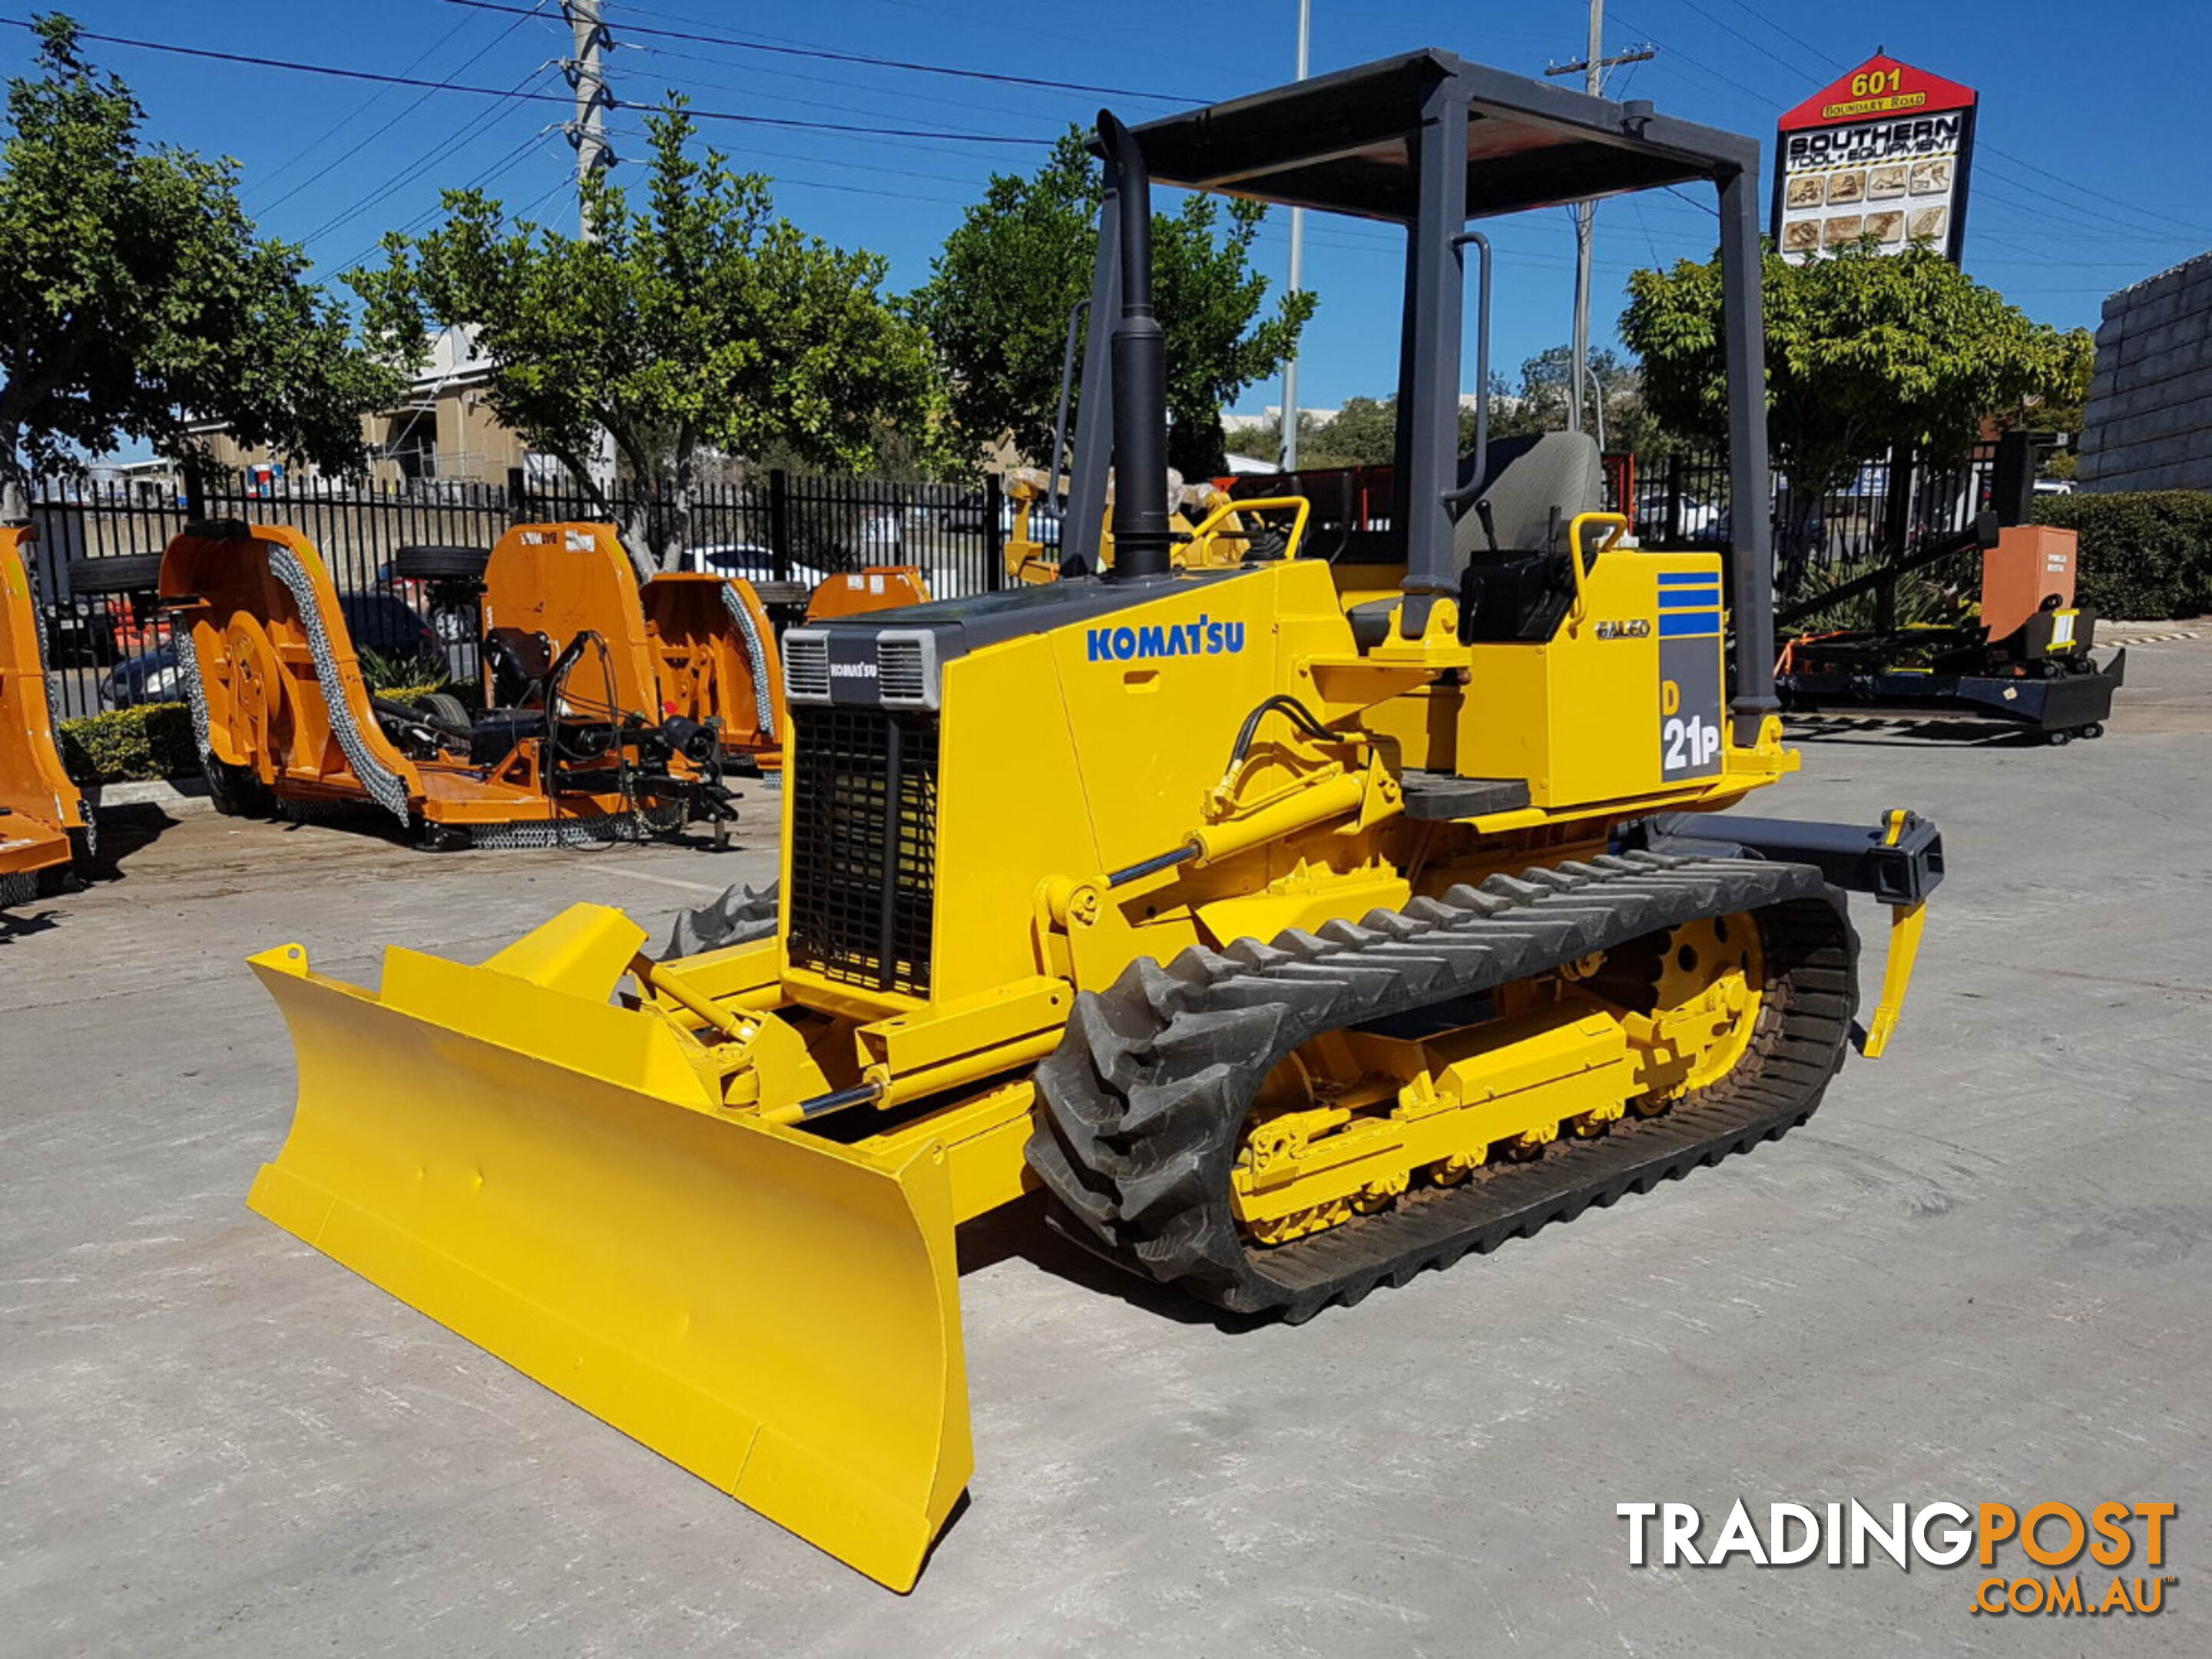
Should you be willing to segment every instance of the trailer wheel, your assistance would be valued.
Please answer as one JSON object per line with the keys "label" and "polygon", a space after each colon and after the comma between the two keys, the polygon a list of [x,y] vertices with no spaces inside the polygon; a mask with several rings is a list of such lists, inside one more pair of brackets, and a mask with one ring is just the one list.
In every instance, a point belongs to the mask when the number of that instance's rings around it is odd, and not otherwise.
{"label": "trailer wheel", "polygon": [[163,556],[158,553],[96,557],[68,562],[64,569],[70,593],[85,596],[114,594],[151,593],[156,590]]}
{"label": "trailer wheel", "polygon": [[467,732],[472,726],[471,717],[459,699],[445,692],[424,692],[410,698],[410,705],[436,723],[447,726],[458,732]]}
{"label": "trailer wheel", "polygon": [[397,578],[427,581],[477,580],[483,578],[489,556],[488,550],[475,547],[441,545],[409,545],[397,549],[392,560],[392,573]]}
{"label": "trailer wheel", "polygon": [[231,765],[209,755],[203,757],[203,774],[208,784],[210,801],[217,811],[224,816],[264,817],[271,816],[276,805],[272,793],[251,769]]}

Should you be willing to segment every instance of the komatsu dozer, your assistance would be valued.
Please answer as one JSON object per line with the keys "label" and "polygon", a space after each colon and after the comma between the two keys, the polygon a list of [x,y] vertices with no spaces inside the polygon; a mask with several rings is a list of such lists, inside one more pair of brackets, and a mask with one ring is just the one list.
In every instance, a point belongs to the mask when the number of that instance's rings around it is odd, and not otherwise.
{"label": "komatsu dozer", "polygon": [[[390,812],[428,845],[546,845],[628,838],[675,829],[696,816],[720,820],[734,810],[720,776],[717,732],[709,725],[659,714],[658,684],[630,563],[606,525],[518,526],[481,565],[483,708],[472,714],[449,696],[404,703],[371,693],[327,568],[312,541],[293,528],[222,521],[187,526],[161,555],[158,593],[176,631],[179,666],[211,790],[227,811],[271,806],[296,816],[367,802]],[[418,550],[403,574],[435,574],[426,556],[467,550]]]}
{"label": "komatsu dozer", "polygon": [[91,853],[92,822],[80,790],[68,775],[58,747],[41,617],[28,568],[33,532],[28,526],[0,524],[0,908],[30,902],[44,888],[68,878],[75,860]]}
{"label": "komatsu dozer", "polygon": [[[1300,1320],[1780,1136],[1813,1113],[1850,1044],[1861,1000],[1850,889],[1890,906],[1896,924],[1869,1052],[1893,1024],[1941,848],[1931,825],[1901,810],[1865,827],[1716,817],[1796,768],[1774,710],[1767,527],[1746,514],[1731,555],[1624,548],[1587,440],[1556,434],[1501,459],[1455,453],[1468,220],[1645,186],[1717,190],[1737,501],[1765,501],[1756,142],[1422,51],[1130,130],[1101,115],[1108,192],[1091,315],[1111,342],[1086,354],[1066,553],[1093,568],[1109,465],[1115,471],[1111,577],[1082,576],[790,631],[781,913],[769,936],[659,960],[622,912],[580,903],[475,966],[392,946],[374,992],[318,975],[295,945],[254,958],[292,1030],[301,1088],[291,1136],[252,1192],[258,1212],[887,1586],[910,1587],[970,1473],[955,1229],[1033,1193],[1053,1226],[1120,1268],[1237,1313]],[[1304,501],[1237,504],[1280,531],[1235,562],[1171,563],[1162,358],[1147,243],[1153,179],[1400,225],[1407,247],[1396,499],[1389,525],[1306,557]]]}

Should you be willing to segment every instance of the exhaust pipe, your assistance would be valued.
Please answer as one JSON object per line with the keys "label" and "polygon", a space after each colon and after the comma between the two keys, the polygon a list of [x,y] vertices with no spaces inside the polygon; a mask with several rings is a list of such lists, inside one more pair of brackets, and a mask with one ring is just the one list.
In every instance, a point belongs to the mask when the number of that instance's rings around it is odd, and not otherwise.
{"label": "exhaust pipe", "polygon": [[1112,517],[1115,577],[1130,580],[1167,574],[1170,539],[1167,498],[1166,432],[1164,335],[1152,309],[1149,174],[1135,136],[1109,112],[1100,111],[1097,130],[1109,177],[1118,198],[1121,304],[1111,336],[1115,496]]}

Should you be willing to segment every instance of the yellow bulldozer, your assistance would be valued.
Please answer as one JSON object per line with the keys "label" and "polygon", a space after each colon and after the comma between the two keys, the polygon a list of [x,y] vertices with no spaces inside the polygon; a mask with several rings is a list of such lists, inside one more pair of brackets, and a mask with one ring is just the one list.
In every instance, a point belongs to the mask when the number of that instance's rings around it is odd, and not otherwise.
{"label": "yellow bulldozer", "polygon": [[[972,1468],[954,1245],[960,1224],[1036,1194],[1052,1225],[1121,1268],[1231,1310],[1298,1321],[1779,1137],[1813,1113],[1851,1044],[1861,994],[1847,890],[1891,908],[1890,965],[1863,1046],[1876,1052],[1895,1022],[1942,846],[1932,825],[1901,810],[1864,827],[1713,816],[1796,769],[1774,709],[1767,526],[1743,511],[1731,555],[1626,548],[1586,438],[1562,433],[1500,456],[1455,453],[1468,220],[1646,187],[1717,191],[1736,501],[1766,501],[1756,142],[1422,51],[1145,125],[1097,123],[1107,184],[1087,352],[1065,552],[1096,571],[1109,467],[1115,472],[1111,571],[794,629],[784,641],[788,732],[780,911],[769,934],[659,958],[619,910],[580,903],[472,966],[393,945],[374,992],[318,975],[295,945],[253,959],[289,1025],[301,1078],[294,1127],[250,1198],[260,1214],[886,1586],[910,1588]],[[1389,522],[1307,557],[1304,501],[1273,509],[1281,532],[1232,562],[1172,557],[1160,331],[1151,304],[1150,188],[1155,179],[1395,223],[1407,240],[1397,497]]]}

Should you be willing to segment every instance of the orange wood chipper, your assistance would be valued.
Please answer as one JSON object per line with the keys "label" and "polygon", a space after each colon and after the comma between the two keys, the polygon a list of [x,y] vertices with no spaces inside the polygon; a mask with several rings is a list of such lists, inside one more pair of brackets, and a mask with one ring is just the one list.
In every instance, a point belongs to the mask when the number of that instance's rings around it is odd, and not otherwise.
{"label": "orange wood chipper", "polygon": [[[687,720],[717,732],[721,764],[742,775],[780,770],[787,721],[781,656],[769,606],[761,588],[744,578],[709,572],[672,571],[654,575],[635,588],[656,682],[656,706],[664,721]],[[423,583],[435,608],[453,615],[477,611],[486,639],[492,639],[495,613],[511,614],[515,595],[490,592],[494,562],[504,548],[564,526],[519,524],[490,551],[469,547],[419,546],[400,549],[392,565],[395,577]],[[930,595],[918,567],[879,566],[828,576],[808,594],[805,617],[810,622],[927,602]],[[503,586],[511,587],[518,567],[513,559],[499,561]],[[618,548],[617,532],[610,525],[594,527]]]}
{"label": "orange wood chipper", "polygon": [[76,859],[91,852],[92,823],[81,793],[68,775],[58,748],[40,618],[29,574],[27,552],[33,533],[27,526],[0,526],[0,908],[27,902],[68,877]]}
{"label": "orange wood chipper", "polygon": [[226,811],[277,808],[294,817],[367,800],[387,811],[432,846],[559,844],[630,838],[674,830],[696,817],[721,823],[733,815],[732,797],[721,783],[719,735],[709,724],[662,714],[658,676],[632,568],[609,526],[579,524],[516,526],[482,562],[481,710],[441,692],[403,701],[371,692],[328,569],[312,542],[295,529],[225,522],[190,525],[164,551],[158,590],[179,636],[179,664],[214,796]]}

